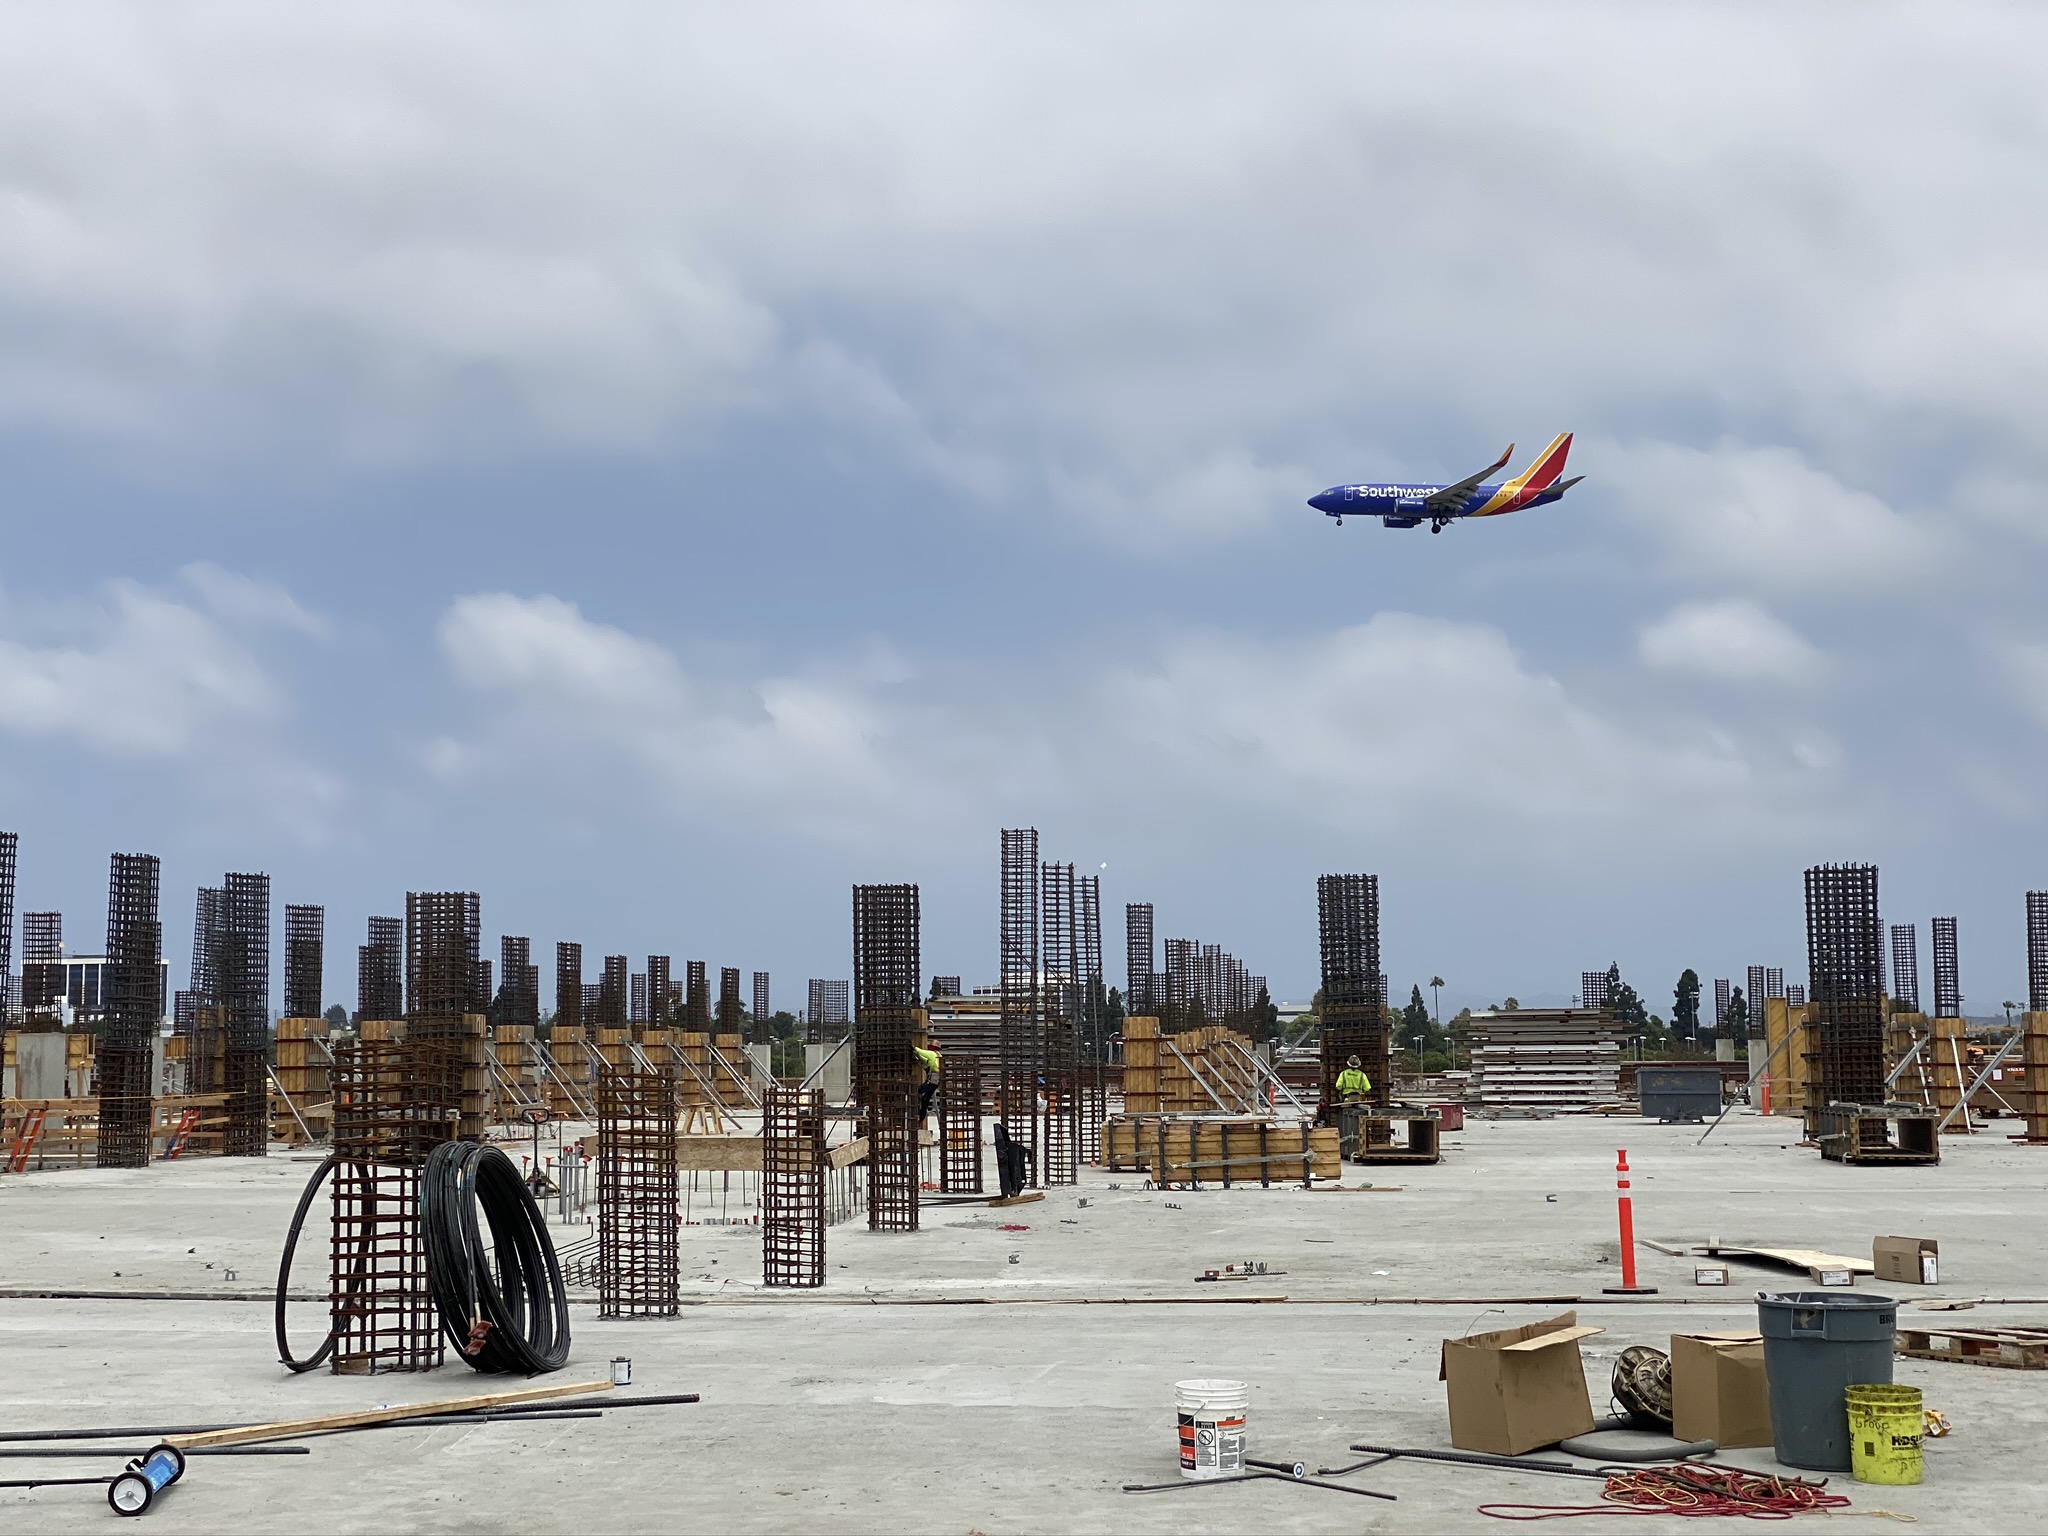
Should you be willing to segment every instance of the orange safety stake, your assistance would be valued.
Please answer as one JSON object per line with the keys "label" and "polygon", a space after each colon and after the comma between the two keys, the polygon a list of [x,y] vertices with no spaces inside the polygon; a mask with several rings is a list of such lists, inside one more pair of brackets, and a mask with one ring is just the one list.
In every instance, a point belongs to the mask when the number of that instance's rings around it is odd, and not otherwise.
{"label": "orange safety stake", "polygon": [[1617,1151],[1617,1194],[1620,1248],[1623,1282],[1620,1286],[1603,1288],[1603,1294],[1631,1295],[1654,1294],[1658,1288],[1639,1285],[1637,1279],[1630,1174],[1625,1148]]}

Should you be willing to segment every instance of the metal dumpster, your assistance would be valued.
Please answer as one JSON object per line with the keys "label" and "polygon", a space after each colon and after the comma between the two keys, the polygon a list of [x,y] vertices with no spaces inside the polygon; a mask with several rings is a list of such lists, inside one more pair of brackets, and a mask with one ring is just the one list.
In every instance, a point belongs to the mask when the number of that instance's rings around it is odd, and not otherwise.
{"label": "metal dumpster", "polygon": [[1642,1117],[1667,1122],[1696,1122],[1718,1116],[1722,1108],[1721,1072],[1718,1065],[1711,1063],[1696,1065],[1653,1065],[1645,1063],[1638,1067],[1636,1077]]}

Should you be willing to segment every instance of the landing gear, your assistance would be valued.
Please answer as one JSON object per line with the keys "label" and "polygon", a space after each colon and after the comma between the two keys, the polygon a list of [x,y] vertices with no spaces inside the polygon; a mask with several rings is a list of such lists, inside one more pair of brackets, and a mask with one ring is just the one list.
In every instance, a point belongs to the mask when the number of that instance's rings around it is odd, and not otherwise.
{"label": "landing gear", "polygon": [[1446,519],[1439,518],[1432,520],[1431,528],[1432,534],[1440,534],[1448,524]]}
{"label": "landing gear", "polygon": [[1341,528],[1342,524],[1342,515],[1335,516],[1335,523],[1337,527]]}

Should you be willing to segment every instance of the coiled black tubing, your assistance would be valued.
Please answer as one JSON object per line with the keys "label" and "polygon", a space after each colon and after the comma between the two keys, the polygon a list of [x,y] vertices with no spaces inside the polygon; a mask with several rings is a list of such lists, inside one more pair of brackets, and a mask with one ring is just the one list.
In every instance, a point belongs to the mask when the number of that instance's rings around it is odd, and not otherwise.
{"label": "coiled black tubing", "polygon": [[[556,1370],[566,1363],[570,1342],[567,1300],[559,1263],[539,1208],[511,1160],[494,1146],[452,1141],[435,1148],[423,1168],[420,1209],[428,1276],[446,1336],[465,1360],[480,1372],[533,1375]],[[477,1217],[480,1211],[489,1230],[488,1248]]]}

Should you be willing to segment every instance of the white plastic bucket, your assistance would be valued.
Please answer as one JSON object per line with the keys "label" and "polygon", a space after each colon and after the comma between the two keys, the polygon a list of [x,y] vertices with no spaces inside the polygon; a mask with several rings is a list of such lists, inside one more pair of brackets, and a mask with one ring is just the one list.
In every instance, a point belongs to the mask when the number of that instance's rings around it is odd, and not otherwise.
{"label": "white plastic bucket", "polygon": [[1244,1381],[1221,1379],[1191,1379],[1175,1383],[1180,1471],[1184,1478],[1199,1480],[1240,1475],[1245,1471],[1246,1429],[1249,1389]]}

